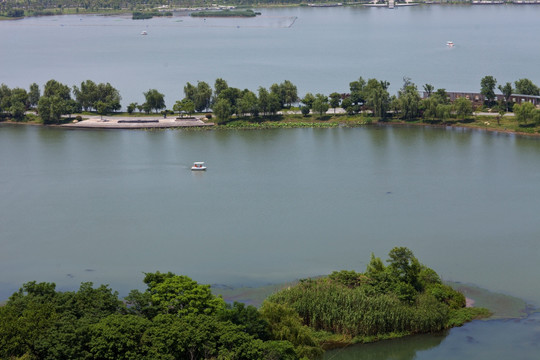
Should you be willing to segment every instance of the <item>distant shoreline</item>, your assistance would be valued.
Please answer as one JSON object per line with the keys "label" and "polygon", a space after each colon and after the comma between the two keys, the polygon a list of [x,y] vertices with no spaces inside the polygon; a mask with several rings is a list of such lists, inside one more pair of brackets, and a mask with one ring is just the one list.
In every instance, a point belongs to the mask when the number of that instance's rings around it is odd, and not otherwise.
{"label": "distant shoreline", "polygon": [[[259,123],[248,123],[241,125],[218,125],[201,116],[181,118],[172,117],[164,118],[160,115],[140,117],[118,116],[104,116],[102,120],[99,116],[91,116],[77,122],[70,123],[46,125],[35,122],[2,121],[0,124],[54,127],[76,130],[91,129],[120,129],[129,130],[158,128],[162,129],[181,128],[210,128],[218,130],[263,130],[281,128],[318,128],[375,126],[386,127],[422,127],[452,129],[463,129],[478,130],[492,133],[539,138],[540,133],[518,131],[496,126],[495,114],[491,115],[479,115],[477,121],[470,123],[428,123],[419,121],[406,121],[394,119],[387,121],[368,121],[372,118],[357,116],[355,121],[339,121],[339,117],[334,120],[317,120],[313,118],[303,118],[291,120],[286,114],[284,119],[279,121],[267,121]],[[332,115],[329,111],[328,115]]]}

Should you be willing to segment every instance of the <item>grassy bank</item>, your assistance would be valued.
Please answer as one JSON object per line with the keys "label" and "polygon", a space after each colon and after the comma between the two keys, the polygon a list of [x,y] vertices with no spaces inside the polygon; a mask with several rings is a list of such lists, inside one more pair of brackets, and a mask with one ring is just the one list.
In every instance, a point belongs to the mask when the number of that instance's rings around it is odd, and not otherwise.
{"label": "grassy bank", "polygon": [[226,9],[224,10],[216,10],[200,11],[192,12],[190,15],[193,17],[254,17],[259,14],[250,9],[242,9],[232,10]]}

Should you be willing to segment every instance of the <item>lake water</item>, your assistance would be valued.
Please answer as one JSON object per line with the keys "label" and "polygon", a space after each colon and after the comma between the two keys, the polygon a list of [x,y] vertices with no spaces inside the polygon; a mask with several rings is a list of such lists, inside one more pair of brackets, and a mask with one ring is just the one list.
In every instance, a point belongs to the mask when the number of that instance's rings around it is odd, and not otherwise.
{"label": "lake water", "polygon": [[[377,127],[318,129],[289,129],[254,131],[105,131],[77,131],[42,127],[4,125],[0,127],[0,248],[0,290],[4,299],[26,281],[54,281],[60,289],[76,289],[81,281],[105,282],[125,295],[129,289],[142,288],[143,272],[168,271],[187,275],[203,283],[265,284],[328,273],[340,269],[364,270],[371,252],[383,258],[393,246],[409,246],[423,263],[435,269],[445,279],[472,283],[488,289],[518,296],[537,306],[540,302],[540,255],[537,187],[540,182],[540,139],[439,128]],[[468,358],[485,359],[485,349],[515,349],[514,339],[522,337],[519,348],[524,360],[538,353],[540,326],[537,317],[516,323],[499,321],[471,325],[451,331],[447,337],[429,337],[388,343],[391,349],[404,354],[428,351],[427,358],[452,353],[456,347],[466,351]],[[204,173],[193,173],[188,169],[193,161],[205,160],[210,168]],[[373,347],[354,349],[355,358],[370,359]]]}
{"label": "lake water", "polygon": [[[164,93],[168,108],[184,96],[183,87],[188,82],[206,81],[211,84],[219,77],[226,79],[232,87],[255,89],[288,79],[296,84],[302,97],[307,91],[315,93],[347,92],[349,83],[360,76],[390,81],[392,93],[401,88],[403,76],[409,77],[420,86],[426,83],[452,91],[479,91],[480,79],[486,75],[492,75],[502,84],[526,77],[540,84],[540,47],[535,46],[540,28],[540,6],[510,6],[417,6],[391,10],[359,7],[262,9],[262,16],[254,19],[205,19],[182,16],[134,21],[127,17],[81,16],[44,17],[0,22],[0,33],[10,35],[0,37],[0,83],[27,88],[33,81],[41,85],[52,78],[72,86],[88,79],[98,82],[109,82],[120,90],[124,104],[144,101],[143,92],[153,87]],[[448,39],[457,45],[453,48],[446,48]],[[148,31],[148,36],[140,36],[142,30]]]}
{"label": "lake water", "polygon": [[[161,270],[188,275],[200,282],[253,285],[278,282],[345,269],[363,271],[372,251],[383,259],[393,246],[409,246],[423,263],[435,269],[445,279],[465,282],[523,298],[535,306],[540,305],[540,234],[538,185],[540,181],[540,139],[456,129],[403,127],[381,127],[247,131],[77,131],[54,128],[0,125],[0,298],[6,298],[25,281],[54,281],[60,289],[74,289],[83,281],[109,284],[124,295],[132,288],[142,288],[143,272]],[[121,90],[125,102],[142,101],[142,92],[153,86],[166,94],[168,106],[181,97],[185,81],[227,79],[232,86],[255,88],[288,79],[297,84],[300,92],[347,91],[347,84],[361,75],[390,80],[396,90],[405,74],[419,84],[429,83],[452,90],[477,90],[481,76],[489,74],[504,82],[527,77],[540,84],[540,48],[534,46],[539,27],[539,6],[431,7],[399,9],[263,9],[264,17],[257,19],[155,19],[136,23],[121,17],[76,16],[27,19],[15,22],[0,22],[0,47],[0,83],[25,87],[35,81],[42,84],[51,78],[73,85],[85,80],[108,81]],[[491,358],[536,359],[540,342],[540,323],[537,315],[524,320],[475,322],[443,334],[416,337],[330,353],[328,358],[357,359],[484,359]],[[191,173],[189,166],[200,159],[209,165],[207,173]],[[458,44],[451,50],[444,46],[448,39]],[[139,35],[144,28],[150,35]]]}

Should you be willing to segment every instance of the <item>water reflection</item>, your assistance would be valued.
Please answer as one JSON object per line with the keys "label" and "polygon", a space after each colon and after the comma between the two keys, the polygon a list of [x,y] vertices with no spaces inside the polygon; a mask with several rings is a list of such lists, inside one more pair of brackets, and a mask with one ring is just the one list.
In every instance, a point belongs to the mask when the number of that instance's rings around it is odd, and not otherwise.
{"label": "water reflection", "polygon": [[363,344],[347,347],[349,348],[339,349],[327,352],[324,357],[325,360],[407,360],[411,360],[416,358],[418,352],[430,349],[436,347],[445,339],[447,332],[436,334],[419,335],[403,338],[367,344]]}
{"label": "water reflection", "polygon": [[324,359],[329,360],[460,360],[464,359],[475,360],[510,359],[529,360],[538,359],[540,348],[540,314],[536,313],[524,319],[475,321],[459,328],[455,328],[443,334],[414,336],[371,344],[358,345],[347,348],[326,352]]}

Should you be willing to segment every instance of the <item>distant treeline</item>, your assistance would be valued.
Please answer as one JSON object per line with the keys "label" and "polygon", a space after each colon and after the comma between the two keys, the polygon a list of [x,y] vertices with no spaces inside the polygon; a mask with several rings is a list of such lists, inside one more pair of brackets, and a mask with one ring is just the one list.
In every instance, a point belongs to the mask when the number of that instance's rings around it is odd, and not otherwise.
{"label": "distant treeline", "polygon": [[216,10],[200,11],[192,12],[190,15],[194,17],[254,17],[259,14],[250,9],[244,9],[234,10],[226,9],[224,10]]}
{"label": "distant treeline", "polygon": [[[364,80],[362,77],[349,83],[349,93],[318,94],[306,93],[303,98],[299,97],[296,86],[289,80],[273,84],[269,88],[259,87],[256,93],[250,90],[230,87],[224,79],[216,78],[213,89],[207,82],[200,81],[195,85],[188,82],[184,87],[184,98],[176,101],[171,110],[166,110],[164,95],[154,88],[143,93],[145,100],[143,104],[131,103],[127,106],[127,113],[136,111],[149,113],[152,111],[166,113],[176,112],[181,115],[212,111],[219,123],[225,123],[237,119],[254,120],[261,116],[266,117],[275,115],[280,111],[296,105],[303,115],[315,114],[321,117],[331,108],[335,109],[340,108],[349,115],[363,114],[384,121],[390,118],[412,121],[420,119],[425,122],[447,122],[458,119],[465,120],[471,118],[476,107],[499,111],[501,115],[513,109],[517,122],[522,126],[540,125],[540,109],[536,109],[532,103],[515,104],[510,100],[514,93],[537,96],[540,90],[530,79],[520,79],[515,82],[515,89],[510,82],[497,88],[503,93],[503,99],[496,101],[495,91],[497,82],[492,76],[486,76],[481,79],[481,93],[486,99],[483,104],[478,104],[463,96],[451,102],[445,89],[437,89],[431,84],[423,85],[425,97],[421,96],[417,87],[410,79],[405,77],[401,88],[396,95],[390,95],[388,89],[390,82],[373,79]],[[42,97],[37,84],[32,84],[29,91],[21,88],[11,89],[4,84],[0,85],[0,118],[8,118],[18,121],[24,120],[27,111],[33,108],[37,110],[44,124],[59,123],[64,115],[79,113],[81,110],[94,111],[102,115],[121,110],[121,97],[119,91],[110,84],[97,84],[90,80],[83,81],[80,86],[70,87],[51,79],[45,85]]]}
{"label": "distant treeline", "polygon": [[123,299],[119,299],[118,294],[105,285],[95,288],[92,283],[82,283],[78,291],[58,292],[54,283],[26,282],[0,309],[0,359],[109,359],[113,360],[186,359],[288,360],[320,358],[326,348],[362,341],[369,341],[418,333],[434,332],[460,325],[477,317],[490,315],[486,309],[465,307],[465,297],[442,283],[439,276],[431,269],[419,263],[410,250],[403,247],[396,247],[390,251],[387,265],[373,255],[365,273],[342,271],[315,280],[307,279],[268,298],[259,309],[239,303],[228,304],[220,297],[212,294],[209,285],[201,285],[186,276],[158,272],[145,274],[146,291],[133,290]]}
{"label": "distant treeline", "polygon": [[173,16],[172,12],[149,11],[134,11],[132,14],[132,19],[135,20],[139,20],[150,19],[154,17]]}

